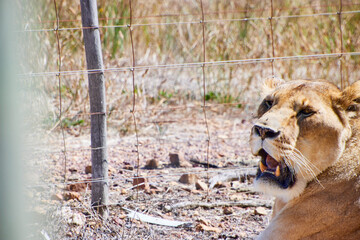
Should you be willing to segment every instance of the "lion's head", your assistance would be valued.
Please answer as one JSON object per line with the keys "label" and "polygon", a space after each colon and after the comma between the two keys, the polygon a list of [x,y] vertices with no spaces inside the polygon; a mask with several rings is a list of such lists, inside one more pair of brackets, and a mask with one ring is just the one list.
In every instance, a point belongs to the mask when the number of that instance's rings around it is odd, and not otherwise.
{"label": "lion's head", "polygon": [[256,189],[265,193],[276,197],[284,201],[288,201],[302,193],[308,182],[316,180],[318,175],[334,163],[341,155],[344,149],[346,141],[351,136],[351,131],[347,110],[350,105],[343,100],[343,93],[334,85],[323,80],[315,81],[299,80],[287,82],[279,79],[267,79],[265,83],[266,95],[258,109],[257,120],[251,131],[250,142],[252,153],[261,157],[256,177],[255,184]]}

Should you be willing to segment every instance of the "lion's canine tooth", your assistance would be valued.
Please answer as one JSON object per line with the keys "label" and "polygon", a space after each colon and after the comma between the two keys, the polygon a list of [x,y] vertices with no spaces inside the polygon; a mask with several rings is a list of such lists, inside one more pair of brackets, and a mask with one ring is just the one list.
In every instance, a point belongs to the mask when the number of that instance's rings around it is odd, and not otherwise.
{"label": "lion's canine tooth", "polygon": [[275,172],[275,176],[278,177],[280,176],[280,166],[278,165]]}
{"label": "lion's canine tooth", "polygon": [[263,171],[267,170],[267,167],[260,161],[259,167],[260,167],[261,172],[265,172]]}

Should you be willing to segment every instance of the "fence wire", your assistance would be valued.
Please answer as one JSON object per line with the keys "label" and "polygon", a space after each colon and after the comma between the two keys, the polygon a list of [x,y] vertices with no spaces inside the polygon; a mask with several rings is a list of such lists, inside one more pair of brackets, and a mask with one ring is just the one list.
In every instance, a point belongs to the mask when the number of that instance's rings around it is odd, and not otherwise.
{"label": "fence wire", "polygon": [[[128,30],[131,43],[131,48],[126,50],[131,51],[131,61],[128,66],[122,67],[112,67],[103,69],[90,70],[83,69],[67,71],[62,70],[62,59],[60,39],[61,39],[61,32],[68,31],[77,31],[85,29],[81,27],[60,27],[60,23],[71,22],[77,22],[81,20],[64,19],[60,19],[57,6],[55,0],[53,2],[56,15],[56,19],[52,20],[40,20],[39,23],[55,23],[55,29],[46,28],[34,29],[27,28],[17,31],[21,34],[29,34],[39,32],[52,32],[55,34],[58,58],[58,67],[57,71],[42,72],[35,72],[19,74],[19,77],[24,79],[56,76],[58,80],[59,96],[59,121],[49,132],[53,131],[59,126],[62,139],[62,150],[53,150],[35,149],[34,154],[44,154],[59,153],[59,159],[62,156],[64,164],[64,182],[48,184],[43,184],[46,186],[60,187],[73,184],[99,182],[103,181],[103,179],[81,179],[77,181],[67,181],[68,162],[67,155],[68,152],[79,152],[88,151],[92,149],[80,147],[76,148],[68,148],[63,121],[66,118],[82,115],[107,114],[111,114],[102,112],[96,113],[80,113],[64,115],[62,107],[63,102],[61,90],[62,82],[62,76],[75,75],[81,75],[95,73],[101,70],[105,73],[110,72],[130,72],[132,84],[132,98],[131,103],[132,107],[130,112],[135,130],[135,149],[119,149],[122,151],[136,154],[137,163],[136,174],[134,177],[127,178],[120,175],[109,179],[111,183],[119,182],[127,180],[131,180],[140,176],[140,152],[139,127],[147,124],[166,123],[173,123],[173,120],[161,120],[146,122],[138,122],[136,114],[142,112],[154,112],[166,110],[180,110],[190,108],[203,110],[203,117],[202,122],[205,126],[206,143],[205,156],[204,158],[207,165],[204,172],[194,171],[187,171],[187,173],[201,174],[205,172],[209,180],[209,173],[218,173],[221,171],[227,171],[242,170],[242,168],[234,168],[227,170],[222,169],[214,171],[209,170],[209,153],[212,142],[224,138],[212,136],[209,127],[209,119],[207,113],[212,107],[228,105],[236,105],[237,103],[208,104],[206,100],[207,88],[208,78],[207,80],[206,70],[218,66],[222,66],[267,63],[271,63],[272,75],[275,76],[275,61],[300,60],[331,58],[338,58],[341,88],[345,87],[350,83],[344,81],[343,72],[344,56],[359,56],[360,52],[356,51],[352,52],[344,52],[342,16],[348,14],[359,14],[360,10],[350,11],[343,11],[343,6],[353,6],[357,4],[345,4],[339,0],[337,12],[326,12],[310,14],[279,16],[274,15],[274,10],[285,10],[280,8],[274,8],[273,4],[273,0],[269,0],[270,2],[269,17],[254,17],[234,19],[214,19],[206,20],[206,16],[219,14],[221,12],[207,12],[204,8],[203,1],[199,0],[200,12],[195,14],[170,14],[147,16],[133,16],[133,11],[132,0],[129,0],[130,11],[129,24],[121,25],[104,25],[93,28],[123,28]],[[201,25],[202,53],[201,61],[197,62],[168,64],[148,65],[142,66],[137,64],[135,55],[136,47],[133,37],[133,30],[137,27],[183,25],[182,24]],[[194,106],[168,106],[164,108],[158,107],[148,107],[144,109],[137,109],[136,88],[136,81],[135,72],[153,69],[173,69],[175,68],[201,68],[202,90],[203,96],[202,101],[202,105]],[[275,51],[276,47],[274,41],[273,20],[283,19],[311,17],[318,17],[321,16],[338,16],[339,37],[340,43],[339,48],[341,52],[287,56],[276,56]],[[206,28],[208,24],[219,23],[239,22],[240,21],[269,21],[270,36],[271,42],[271,57],[242,59],[219,61],[207,61],[206,38]],[[170,16],[192,16],[199,17],[198,21],[159,22],[151,23],[134,23],[134,19],[145,19],[150,18],[161,19]],[[179,175],[184,173],[168,174],[161,175],[145,176],[147,178],[167,177],[171,175]],[[303,8],[327,7],[335,5],[310,5]],[[99,20],[109,21],[122,18],[100,18]],[[116,148],[116,145],[109,145],[108,148]],[[111,112],[125,112],[122,110],[114,110]],[[181,121],[194,120],[190,118],[188,119],[181,119]],[[252,10],[255,11],[265,11],[268,9]],[[193,141],[205,141],[200,138]],[[241,10],[232,12],[241,12]]]}

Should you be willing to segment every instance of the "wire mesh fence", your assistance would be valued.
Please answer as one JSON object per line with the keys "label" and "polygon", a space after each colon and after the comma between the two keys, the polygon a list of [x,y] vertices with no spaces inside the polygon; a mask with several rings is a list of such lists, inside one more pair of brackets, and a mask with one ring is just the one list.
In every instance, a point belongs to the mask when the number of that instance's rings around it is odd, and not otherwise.
{"label": "wire mesh fence", "polygon": [[[51,199],[61,189],[63,196],[82,185],[82,204],[69,204],[73,210],[87,204],[89,183],[104,181],[91,178],[85,169],[90,164],[89,121],[91,115],[106,114],[108,126],[110,205],[130,206],[141,211],[152,213],[164,206],[174,206],[179,201],[197,201],[218,202],[218,190],[205,190],[199,193],[192,188],[175,184],[183,174],[195,174],[197,178],[207,183],[208,179],[216,174],[237,171],[252,172],[256,160],[251,156],[247,143],[253,112],[260,97],[259,88],[262,78],[275,76],[287,79],[307,79],[326,78],[342,88],[359,79],[359,35],[360,3],[351,0],[301,1],[260,0],[256,1],[155,1],[136,0],[107,2],[98,0],[98,8],[100,25],[91,27],[101,30],[105,69],[86,70],[79,2],[53,0],[34,4],[31,10],[24,10],[23,28],[17,33],[32,43],[22,48],[33,48],[26,58],[33,59],[23,66],[19,78],[35,90],[31,100],[31,110],[37,118],[34,125],[46,130],[46,143],[31,145],[33,158],[40,158],[42,177],[29,187],[49,189]],[[86,79],[86,75],[100,71],[104,72],[106,83],[106,95],[108,104],[106,112],[90,113]],[[174,168],[169,160],[169,154],[178,153],[182,162],[191,163],[186,167]],[[124,231],[112,229],[110,222],[106,227],[111,228],[116,237],[130,238],[131,234],[124,236],[126,223],[121,223]],[[149,231],[140,236],[156,239],[156,233]],[[183,192],[170,193],[174,184]],[[247,238],[262,228],[257,226],[257,230],[247,231]],[[137,185],[140,178],[145,179],[142,183],[146,188]],[[250,194],[248,199],[259,199],[257,195]],[[193,212],[183,216],[187,220],[193,216]],[[149,166],[151,160],[156,160],[156,166]],[[247,186],[251,180],[243,179],[243,183]],[[189,193],[199,196],[189,198]],[[91,214],[84,215],[88,218],[93,218]],[[265,218],[257,221],[261,225]],[[80,226],[85,229],[89,224]]]}

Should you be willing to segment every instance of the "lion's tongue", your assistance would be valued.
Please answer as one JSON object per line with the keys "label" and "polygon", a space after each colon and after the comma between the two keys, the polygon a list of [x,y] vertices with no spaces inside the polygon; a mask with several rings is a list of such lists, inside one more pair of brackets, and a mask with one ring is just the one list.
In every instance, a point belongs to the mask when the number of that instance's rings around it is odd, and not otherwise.
{"label": "lion's tongue", "polygon": [[276,168],[279,164],[276,160],[269,155],[267,155],[266,160],[266,164],[268,168],[273,169],[275,170]]}

